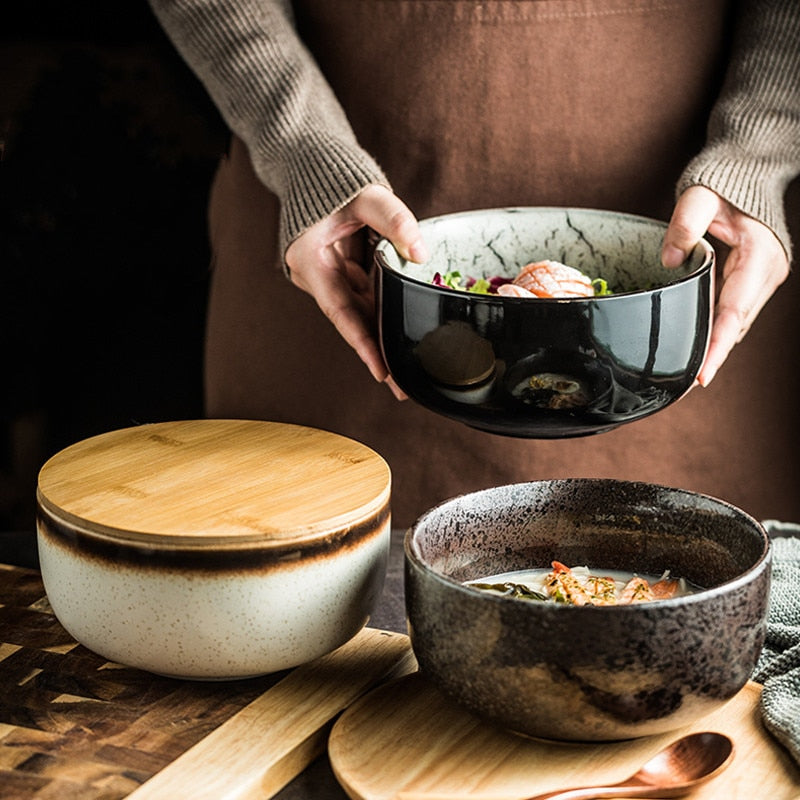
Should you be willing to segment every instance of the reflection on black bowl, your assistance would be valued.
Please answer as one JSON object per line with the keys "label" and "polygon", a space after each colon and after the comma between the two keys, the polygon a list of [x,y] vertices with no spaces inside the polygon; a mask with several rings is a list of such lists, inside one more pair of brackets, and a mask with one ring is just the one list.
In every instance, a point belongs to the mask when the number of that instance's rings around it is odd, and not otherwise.
{"label": "reflection on black bowl", "polygon": [[431,383],[443,396],[456,402],[472,404],[485,402],[491,396],[496,374],[496,361],[491,343],[477,334],[468,323],[458,320],[451,320],[425,334],[415,349],[415,354],[420,366],[430,379]]}
{"label": "reflection on black bowl", "polygon": [[508,370],[503,383],[510,396],[521,403],[540,409],[577,412],[594,408],[610,391],[611,375],[598,360],[568,352],[555,350],[535,354],[523,359]]}
{"label": "reflection on black bowl", "polygon": [[[673,271],[660,266],[660,249],[666,223],[614,212],[560,208],[514,208],[467,212],[422,221],[422,230],[433,256],[425,266],[405,262],[385,239],[376,247],[379,331],[383,353],[394,379],[409,396],[431,410],[488,432],[531,438],[560,438],[601,432],[654,413],[680,398],[692,385],[702,363],[710,333],[714,250],[702,240],[687,263]],[[606,280],[614,294],[590,298],[526,299],[467,293],[430,284],[434,274],[457,270],[472,277],[513,276],[523,264],[549,257]]]}
{"label": "reflection on black bowl", "polygon": [[553,351],[532,356],[521,361],[508,371],[505,381],[507,390],[514,399],[537,408],[590,414],[609,421],[624,421],[634,414],[642,416],[666,405],[671,400],[665,388],[655,385],[640,388],[636,391],[626,388],[625,383],[633,384],[631,377],[623,383],[622,369],[615,371],[606,360],[576,355],[568,352]]}

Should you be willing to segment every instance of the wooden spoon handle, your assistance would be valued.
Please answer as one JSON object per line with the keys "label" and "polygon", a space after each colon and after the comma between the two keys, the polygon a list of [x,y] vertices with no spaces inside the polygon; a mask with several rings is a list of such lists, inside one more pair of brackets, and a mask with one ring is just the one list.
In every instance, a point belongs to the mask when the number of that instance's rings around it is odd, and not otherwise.
{"label": "wooden spoon handle", "polygon": [[[600,800],[604,798],[613,798],[632,797],[641,798],[652,797],[652,791],[642,786],[634,787],[622,784],[615,786],[593,787],[579,787],[548,792],[519,800]],[[517,800],[516,798],[502,797],[498,795],[477,795],[451,794],[410,790],[398,793],[393,800]]]}
{"label": "wooden spoon handle", "polygon": [[641,788],[632,791],[632,787],[620,786],[607,786],[605,787],[582,787],[545,793],[530,797],[524,800],[599,800],[600,798],[647,797],[647,792]]}

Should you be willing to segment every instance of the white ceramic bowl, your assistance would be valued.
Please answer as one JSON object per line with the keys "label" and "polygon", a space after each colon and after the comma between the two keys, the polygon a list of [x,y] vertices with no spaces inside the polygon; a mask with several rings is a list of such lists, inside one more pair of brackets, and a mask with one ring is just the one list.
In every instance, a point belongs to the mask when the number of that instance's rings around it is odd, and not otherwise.
{"label": "white ceramic bowl", "polygon": [[359,443],[325,431],[267,422],[204,420],[149,425],[112,432],[77,443],[51,458],[40,471],[38,491],[38,543],[42,574],[50,605],[61,623],[76,640],[110,660],[164,675],[196,679],[234,679],[274,672],[312,660],[345,643],[364,626],[383,586],[390,535],[390,471],[383,458]]}

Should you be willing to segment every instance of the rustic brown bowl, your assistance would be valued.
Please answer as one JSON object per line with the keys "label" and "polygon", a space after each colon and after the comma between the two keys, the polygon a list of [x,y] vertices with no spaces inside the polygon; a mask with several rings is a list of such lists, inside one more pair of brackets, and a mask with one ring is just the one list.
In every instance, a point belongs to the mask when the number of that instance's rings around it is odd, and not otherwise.
{"label": "rustic brown bowl", "polygon": [[[744,686],[755,667],[765,636],[771,554],[767,533],[755,519],[725,502],[691,492],[648,484],[596,479],[577,479],[535,482],[494,488],[451,499],[424,514],[407,533],[405,544],[406,603],[411,641],[422,672],[458,704],[496,723],[523,734],[553,739],[595,741],[639,737],[668,731],[687,725],[720,707]],[[630,606],[583,607],[520,600],[467,587],[462,582],[514,570],[549,566],[552,561],[659,575],[665,569],[705,588],[697,594]]]}
{"label": "rustic brown bowl", "polygon": [[82,644],[110,660],[168,676],[199,679],[243,678],[290,668],[327,653],[352,638],[366,623],[383,585],[390,538],[390,470],[382,458],[361,443],[330,433],[294,425],[236,420],[203,420],[145,425],[88,438],[56,454],[41,468],[38,490],[38,542],[42,575],[50,604],[62,625]]}

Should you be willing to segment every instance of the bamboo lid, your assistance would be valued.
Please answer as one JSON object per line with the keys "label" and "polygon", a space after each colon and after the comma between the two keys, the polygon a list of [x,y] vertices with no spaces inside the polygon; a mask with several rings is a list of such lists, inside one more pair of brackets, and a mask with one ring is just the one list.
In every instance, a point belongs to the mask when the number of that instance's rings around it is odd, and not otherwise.
{"label": "bamboo lid", "polygon": [[197,538],[210,545],[216,540],[240,543],[256,540],[264,542],[314,538],[361,522],[389,507],[391,474],[385,460],[365,445],[337,434],[301,426],[259,421],[227,420],[198,420],[150,424],[115,431],[83,440],[54,455],[39,471],[38,500],[41,506],[59,519],[84,530],[126,540],[178,540],[181,544]]}

